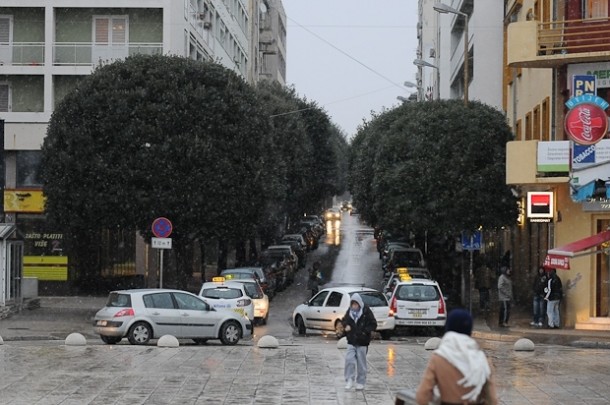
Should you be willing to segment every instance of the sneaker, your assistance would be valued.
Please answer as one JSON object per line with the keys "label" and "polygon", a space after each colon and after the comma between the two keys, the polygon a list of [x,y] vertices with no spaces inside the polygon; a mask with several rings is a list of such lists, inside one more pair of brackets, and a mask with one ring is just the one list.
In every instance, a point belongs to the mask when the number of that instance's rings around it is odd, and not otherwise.
{"label": "sneaker", "polygon": [[352,388],[353,386],[353,382],[352,380],[348,380],[346,384],[345,389],[348,390]]}
{"label": "sneaker", "polygon": [[531,323],[530,321],[530,326],[536,326],[539,324],[533,321]]}
{"label": "sneaker", "polygon": [[538,327],[543,327],[543,323],[541,322],[539,322],[535,325]]}
{"label": "sneaker", "polygon": [[355,388],[357,390],[363,390],[364,388],[364,384],[357,384]]}

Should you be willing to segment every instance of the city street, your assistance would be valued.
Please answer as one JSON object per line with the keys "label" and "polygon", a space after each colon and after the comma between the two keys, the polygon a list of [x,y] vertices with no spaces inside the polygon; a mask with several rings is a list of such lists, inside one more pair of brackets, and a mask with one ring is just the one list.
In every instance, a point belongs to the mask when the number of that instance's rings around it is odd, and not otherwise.
{"label": "city street", "polygon": [[[87,346],[65,346],[62,340],[7,340],[0,348],[0,404],[284,404],[392,404],[396,390],[416,388],[430,354],[423,346],[428,337],[416,336],[388,341],[374,340],[368,352],[369,372],[365,392],[345,391],[343,376],[343,350],[337,349],[335,336],[312,335],[298,336],[293,333],[290,316],[294,307],[309,296],[306,286],[306,270],[301,270],[294,284],[273,300],[268,325],[255,327],[255,338],[232,347],[213,342],[199,347],[185,340],[179,348],[159,348],[153,343],[147,346],[131,346],[125,341],[117,345],[104,345],[89,329],[66,329],[88,324],[86,319],[61,320],[62,314],[56,315],[60,330],[55,333],[80,332],[89,337]],[[610,373],[610,351],[537,344],[535,352],[514,352],[513,341],[480,340],[481,345],[492,358],[496,369],[496,382],[502,404],[605,404],[610,402],[610,388],[605,380]],[[378,287],[381,274],[372,231],[360,225],[357,218],[344,213],[339,235],[333,231],[319,249],[310,254],[308,264],[328,253],[338,241],[341,246],[330,283],[355,283]],[[260,349],[254,344],[262,335],[277,336],[281,345],[276,349]],[[8,331],[0,320],[0,333],[16,333],[15,329]],[[20,323],[27,329],[27,315],[23,315]]]}

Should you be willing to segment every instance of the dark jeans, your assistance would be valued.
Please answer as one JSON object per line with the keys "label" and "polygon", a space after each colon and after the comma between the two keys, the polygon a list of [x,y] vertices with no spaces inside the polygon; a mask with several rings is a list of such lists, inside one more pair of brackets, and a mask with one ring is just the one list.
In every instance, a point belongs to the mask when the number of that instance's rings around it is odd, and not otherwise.
{"label": "dark jeans", "polygon": [[542,297],[534,296],[533,301],[533,321],[536,323],[544,323],[546,311],[546,300]]}
{"label": "dark jeans", "polygon": [[499,323],[502,327],[502,325],[508,324],[509,318],[510,318],[510,314],[511,302],[509,301],[500,301],[499,318]]}
{"label": "dark jeans", "polygon": [[488,288],[479,288],[479,301],[480,309],[483,310],[489,310],[490,306],[489,302],[490,298],[490,293]]}

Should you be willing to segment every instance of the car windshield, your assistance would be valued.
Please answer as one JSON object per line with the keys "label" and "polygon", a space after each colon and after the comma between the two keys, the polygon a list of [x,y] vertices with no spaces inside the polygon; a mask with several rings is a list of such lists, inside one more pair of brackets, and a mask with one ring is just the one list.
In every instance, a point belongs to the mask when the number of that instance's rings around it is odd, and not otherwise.
{"label": "car windshield", "polygon": [[131,296],[127,294],[124,294],[113,292],[111,294],[110,292],[106,305],[108,307],[130,307],[132,306],[131,301]]}
{"label": "car windshield", "polygon": [[399,250],[393,252],[393,263],[395,267],[416,267],[420,266],[421,257],[418,251],[397,251]]}
{"label": "car windshield", "polygon": [[428,285],[415,284],[411,285],[400,285],[397,290],[395,294],[398,300],[402,300],[419,302],[430,301],[436,301],[440,299],[439,293],[437,289],[434,285]]}
{"label": "car windshield", "polygon": [[201,296],[212,299],[234,299],[238,298],[242,296],[242,292],[240,289],[224,287],[214,287],[212,288],[207,288],[202,291]]}
{"label": "car windshield", "polygon": [[[385,297],[381,292],[375,291],[370,291],[368,292],[358,292],[362,299],[365,305],[371,307],[380,307],[389,306]],[[353,292],[349,294],[351,296],[357,292]]]}

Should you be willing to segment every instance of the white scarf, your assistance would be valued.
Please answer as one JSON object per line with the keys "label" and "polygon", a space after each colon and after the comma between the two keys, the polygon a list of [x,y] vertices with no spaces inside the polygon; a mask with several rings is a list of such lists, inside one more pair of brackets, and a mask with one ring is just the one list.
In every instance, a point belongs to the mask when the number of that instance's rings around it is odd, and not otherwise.
{"label": "white scarf", "polygon": [[449,331],[444,334],[438,349],[434,352],[444,358],[461,372],[464,377],[457,383],[465,388],[474,387],[471,391],[462,396],[462,400],[469,401],[476,401],[484,385],[492,374],[485,354],[480,350],[476,341],[467,335]]}

